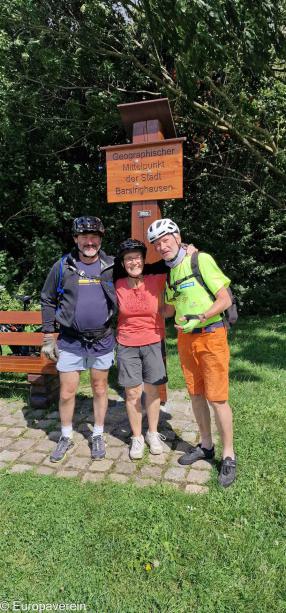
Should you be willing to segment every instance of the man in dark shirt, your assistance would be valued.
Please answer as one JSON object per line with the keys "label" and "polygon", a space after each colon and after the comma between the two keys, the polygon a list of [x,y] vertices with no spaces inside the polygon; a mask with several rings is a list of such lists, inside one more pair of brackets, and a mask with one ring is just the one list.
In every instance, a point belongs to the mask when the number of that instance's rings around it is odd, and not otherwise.
{"label": "man in dark shirt", "polygon": [[[115,341],[110,322],[116,306],[116,299],[113,281],[113,270],[114,258],[105,254],[101,249],[101,242],[105,231],[101,219],[94,217],[80,217],[73,221],[73,235],[76,248],[73,252],[57,261],[49,272],[41,294],[44,340],[42,352],[57,363],[60,379],[60,394],[59,409],[62,429],[60,439],[50,458],[52,462],[58,462],[64,458],[68,450],[73,447],[73,429],[72,425],[75,403],[75,398],[82,370],[90,369],[90,376],[93,393],[94,427],[90,442],[92,459],[101,461],[105,456],[105,445],[103,435],[104,420],[108,402],[108,372],[113,363]],[[59,337],[57,343],[53,334],[59,325]]]}

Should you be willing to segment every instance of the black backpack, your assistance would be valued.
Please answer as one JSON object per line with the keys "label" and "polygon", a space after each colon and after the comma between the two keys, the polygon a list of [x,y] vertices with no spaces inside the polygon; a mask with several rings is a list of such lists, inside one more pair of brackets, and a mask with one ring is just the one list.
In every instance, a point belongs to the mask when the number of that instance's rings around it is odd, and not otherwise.
{"label": "black backpack", "polygon": [[[238,318],[237,305],[236,297],[233,294],[229,286],[227,291],[231,300],[231,305],[222,315],[228,328],[236,323]],[[193,273],[197,280],[200,284],[208,293],[211,298],[215,301],[215,297],[207,285],[202,276],[199,267],[199,263],[198,258],[199,252],[195,252],[191,257],[191,265]]]}
{"label": "black backpack", "polygon": [[[198,257],[200,252],[194,252],[191,257],[191,262],[192,274],[182,279],[177,280],[174,284],[170,285],[170,274],[168,270],[167,283],[172,290],[176,291],[176,286],[180,285],[183,282],[193,277],[195,277],[200,285],[205,289],[212,300],[215,301],[215,295],[211,291],[204,280],[200,271]],[[233,294],[230,288],[226,288],[231,300],[231,304],[229,308],[225,312],[221,314],[225,323],[227,328],[229,328],[235,324],[238,318],[237,305],[236,297]],[[194,319],[197,317],[194,315],[184,315],[188,319]]]}

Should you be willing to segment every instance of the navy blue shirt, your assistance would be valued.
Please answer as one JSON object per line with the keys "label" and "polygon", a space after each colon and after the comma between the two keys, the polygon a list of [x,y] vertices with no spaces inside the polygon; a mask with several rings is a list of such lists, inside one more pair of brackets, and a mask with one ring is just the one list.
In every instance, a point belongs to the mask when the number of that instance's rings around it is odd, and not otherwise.
{"label": "navy blue shirt", "polygon": [[[91,264],[84,264],[79,259],[76,263],[78,270],[85,272],[84,276],[78,276],[78,296],[75,308],[75,316],[73,326],[74,329],[80,332],[92,331],[103,327],[108,319],[108,314],[109,310],[108,299],[103,290],[100,281],[100,261],[98,260]],[[60,334],[58,342],[59,349],[71,352],[80,356],[98,356],[106,354],[113,350],[115,343],[113,333],[92,344],[83,341],[79,339],[74,339],[61,333]]]}

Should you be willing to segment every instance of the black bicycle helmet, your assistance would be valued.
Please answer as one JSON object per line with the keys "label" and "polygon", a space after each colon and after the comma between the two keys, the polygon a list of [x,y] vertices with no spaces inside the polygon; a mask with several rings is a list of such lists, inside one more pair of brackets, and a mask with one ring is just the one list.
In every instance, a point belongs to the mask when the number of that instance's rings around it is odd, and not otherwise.
{"label": "black bicycle helmet", "polygon": [[144,243],[138,240],[130,238],[128,238],[120,244],[119,249],[119,257],[122,258],[126,253],[134,251],[141,251],[144,258],[145,260],[147,249]]}
{"label": "black bicycle helmet", "polygon": [[91,233],[96,233],[102,235],[106,232],[102,222],[99,218],[92,216],[83,216],[74,219],[72,227],[72,233],[75,237],[80,234]]}

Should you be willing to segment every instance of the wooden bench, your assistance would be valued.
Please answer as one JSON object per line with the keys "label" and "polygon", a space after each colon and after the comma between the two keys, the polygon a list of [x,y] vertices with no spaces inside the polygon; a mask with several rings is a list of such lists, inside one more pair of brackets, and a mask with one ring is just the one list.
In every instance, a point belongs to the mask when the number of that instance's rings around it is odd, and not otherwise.
{"label": "wooden bench", "polygon": [[[59,377],[54,363],[41,354],[40,356],[32,356],[0,355],[0,372],[6,372],[27,373],[30,386],[30,402],[31,406],[39,408],[46,407],[58,396],[59,384]],[[0,332],[0,345],[19,346],[32,346],[41,347],[43,342],[43,333],[22,331],[24,332]],[[42,323],[42,315],[40,311],[0,311],[0,324],[13,324],[36,325],[40,326]]]}

